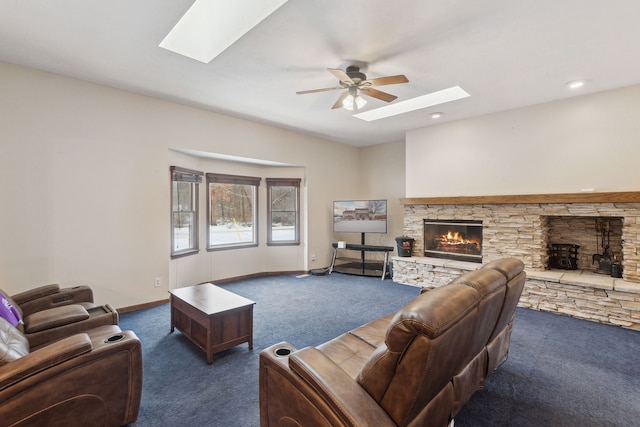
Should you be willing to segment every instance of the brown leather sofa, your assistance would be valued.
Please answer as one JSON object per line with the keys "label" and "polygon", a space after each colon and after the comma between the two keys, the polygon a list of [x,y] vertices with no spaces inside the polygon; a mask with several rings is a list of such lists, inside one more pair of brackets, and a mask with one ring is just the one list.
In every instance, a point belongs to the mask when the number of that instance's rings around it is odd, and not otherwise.
{"label": "brown leather sofa", "polygon": [[491,262],[474,271],[466,273],[446,285],[423,292],[396,313],[376,320],[350,331],[316,347],[297,349],[287,342],[281,342],[262,351],[260,355],[260,426],[447,426],[475,392],[482,387],[486,379],[507,357],[515,312],[525,281],[524,264],[518,259],[506,258]]}
{"label": "brown leather sofa", "polygon": [[136,421],[139,412],[143,374],[141,343],[132,331],[123,331],[116,325],[103,326],[86,332],[68,337],[33,350],[24,334],[0,317],[0,426],[121,426]]}
{"label": "brown leather sofa", "polygon": [[10,296],[0,288],[0,291],[18,311],[23,322],[17,327],[28,339],[31,348],[35,348],[43,345],[87,330],[106,325],[117,325],[119,320],[117,311],[109,305],[96,306],[93,302],[93,294],[90,288],[86,286],[80,286],[72,288],[60,288],[57,284],[41,286],[15,295]]}

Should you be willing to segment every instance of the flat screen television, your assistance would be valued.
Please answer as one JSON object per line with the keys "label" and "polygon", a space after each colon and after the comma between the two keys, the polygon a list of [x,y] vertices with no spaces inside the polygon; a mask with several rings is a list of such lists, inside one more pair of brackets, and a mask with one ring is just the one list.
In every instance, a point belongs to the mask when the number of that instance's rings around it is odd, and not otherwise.
{"label": "flat screen television", "polygon": [[387,200],[346,200],[342,201],[333,201],[333,231],[337,233],[387,233]]}

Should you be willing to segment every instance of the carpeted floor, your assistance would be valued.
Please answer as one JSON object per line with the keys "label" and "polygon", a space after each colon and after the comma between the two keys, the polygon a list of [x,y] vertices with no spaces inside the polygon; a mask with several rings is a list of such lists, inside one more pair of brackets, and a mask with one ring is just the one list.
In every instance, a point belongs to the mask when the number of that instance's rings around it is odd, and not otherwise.
{"label": "carpeted floor", "polygon": [[[120,315],[121,328],[134,330],[142,340],[144,356],[144,382],[140,416],[134,426],[172,426],[185,425],[250,427],[259,425],[258,374],[258,357],[261,350],[280,341],[287,341],[298,348],[319,344],[368,321],[396,311],[419,293],[417,288],[396,284],[389,280],[334,274],[328,276],[275,276],[239,281],[221,286],[257,302],[254,311],[254,349],[249,351],[246,343],[219,354],[212,365],[207,365],[205,354],[178,332],[170,333],[169,304]],[[456,426],[637,426],[640,414],[640,333],[624,329],[518,308],[509,358],[490,378],[484,390],[478,391],[454,421]]]}

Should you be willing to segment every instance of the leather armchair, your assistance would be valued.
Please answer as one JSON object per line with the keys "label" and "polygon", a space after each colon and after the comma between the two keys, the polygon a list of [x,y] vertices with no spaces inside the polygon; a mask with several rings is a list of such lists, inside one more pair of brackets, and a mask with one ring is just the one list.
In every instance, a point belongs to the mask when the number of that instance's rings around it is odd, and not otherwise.
{"label": "leather armchair", "polygon": [[0,424],[4,426],[121,426],[136,421],[139,412],[142,384],[142,353],[140,341],[132,331],[123,331],[116,325],[104,326],[54,342],[32,351],[27,338],[8,322],[0,317]]}
{"label": "leather armchair", "polygon": [[85,286],[70,288],[60,289],[58,285],[45,285],[16,295],[10,296],[0,288],[1,292],[18,312],[22,321],[17,327],[26,336],[32,349],[50,342],[100,326],[118,324],[118,313],[111,305],[96,306],[93,302],[93,295],[91,289]]}

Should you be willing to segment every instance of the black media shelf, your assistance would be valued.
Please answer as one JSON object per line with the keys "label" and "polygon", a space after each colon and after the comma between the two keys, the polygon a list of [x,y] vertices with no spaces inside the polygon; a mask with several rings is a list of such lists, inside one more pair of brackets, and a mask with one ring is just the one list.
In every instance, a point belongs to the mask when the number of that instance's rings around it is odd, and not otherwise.
{"label": "black media shelf", "polygon": [[[336,272],[347,274],[366,276],[379,276],[383,280],[389,276],[388,265],[388,260],[389,254],[396,248],[389,246],[368,245],[360,244],[346,244],[344,248],[339,248],[337,243],[332,243],[333,255],[329,273]],[[375,260],[369,261],[365,260],[365,252],[384,252],[384,261]],[[338,256],[339,251],[357,251],[361,254],[360,259]]]}

